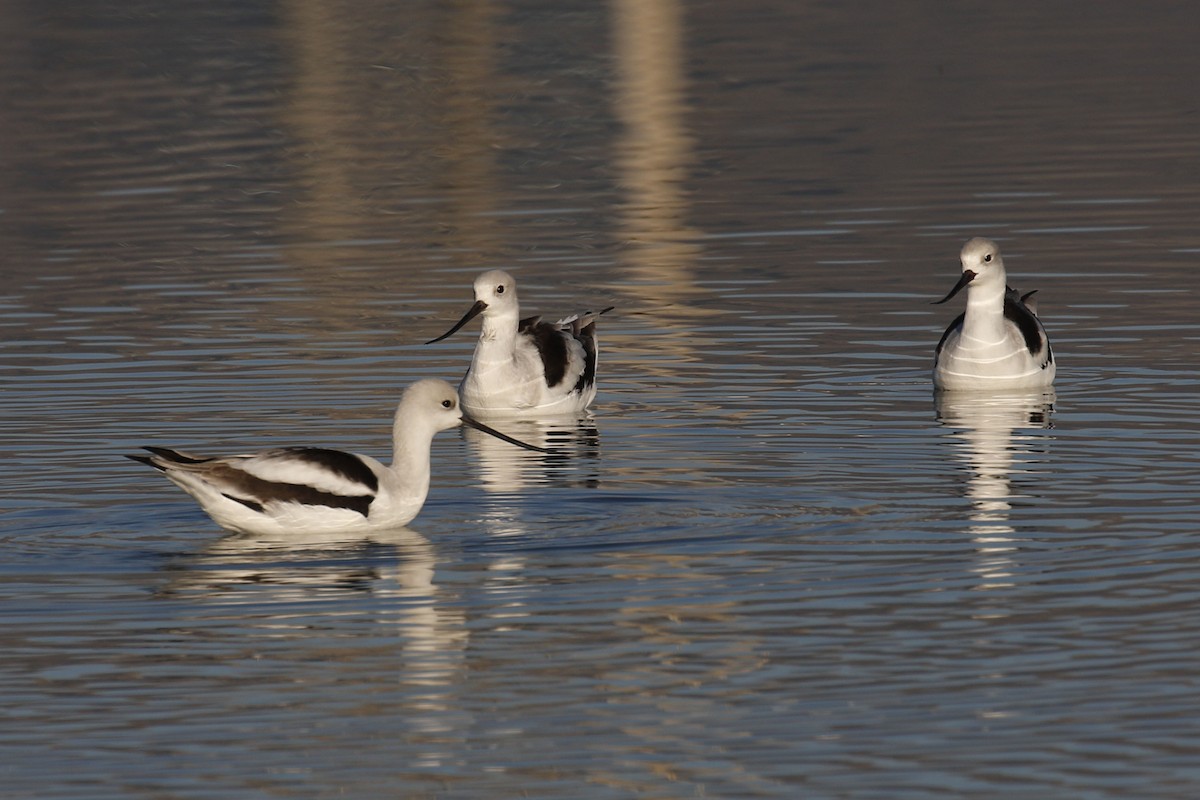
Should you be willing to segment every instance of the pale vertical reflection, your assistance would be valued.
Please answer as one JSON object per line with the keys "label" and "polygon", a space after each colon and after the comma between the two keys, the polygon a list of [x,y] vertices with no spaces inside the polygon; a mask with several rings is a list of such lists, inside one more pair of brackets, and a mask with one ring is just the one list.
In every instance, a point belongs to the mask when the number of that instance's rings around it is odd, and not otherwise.
{"label": "pale vertical reflection", "polygon": [[[531,496],[544,494],[548,487],[565,488],[595,488],[600,485],[599,454],[599,434],[595,422],[589,414],[548,419],[496,420],[492,424],[518,439],[554,451],[547,454],[528,452],[471,429],[462,431],[473,458],[473,467],[485,492],[481,510],[473,523],[492,538],[523,537],[529,535],[524,515],[532,514],[544,519],[547,512],[546,504],[531,501]],[[503,567],[499,561],[492,569],[502,570],[507,577],[503,589],[506,595],[505,602],[511,602],[520,571]]]}
{"label": "pale vertical reflection", "polygon": [[[447,744],[457,738],[457,687],[465,664],[468,634],[464,612],[450,604],[439,602],[439,592],[434,582],[436,562],[434,547],[424,537],[414,534],[416,538],[399,548],[399,558],[394,571],[382,576],[375,589],[379,596],[394,598],[400,602],[386,604],[377,621],[395,626],[400,633],[402,646],[398,667],[400,683],[412,688],[405,703],[405,720],[411,730],[419,733],[417,740],[429,743],[415,758],[414,766],[431,768],[443,766],[452,747]],[[407,532],[394,532],[399,537]]]}
{"label": "pale vertical reflection", "polygon": [[[493,510],[506,504],[500,502],[504,495],[516,495],[533,485],[545,483],[545,463],[543,458],[473,429],[463,429],[463,435],[474,457],[481,486],[485,491],[501,498],[489,498],[488,508]],[[520,419],[514,420],[492,421],[492,425],[501,429],[505,433],[529,444],[544,448],[550,445],[551,433],[559,423],[548,419]],[[513,535],[521,533],[520,529],[509,530],[503,527],[496,530],[488,530],[493,535]]]}
{"label": "pale vertical reflection", "polygon": [[[352,89],[358,82],[349,71],[360,67],[360,63],[347,58],[345,29],[336,22],[344,11],[338,3],[315,0],[286,0],[280,7],[281,28],[290,47],[294,84],[280,108],[284,121],[295,139],[302,144],[296,163],[302,171],[306,195],[292,210],[291,221],[295,231],[308,241],[337,240],[350,237],[356,223],[363,216],[365,193],[357,188],[353,173],[355,147],[354,124],[359,115],[357,108],[364,98]],[[300,265],[309,260],[320,261],[323,256],[300,253],[294,255]]]}
{"label": "pale vertical reflection", "polygon": [[[620,228],[628,246],[622,251],[622,268],[638,285],[636,289],[641,298],[660,307],[693,297],[701,291],[694,283],[693,263],[699,253],[698,232],[688,227],[689,197],[685,186],[692,157],[692,140],[686,129],[686,95],[683,15],[680,0],[613,0],[616,71],[616,113],[624,125],[615,158],[625,198],[620,207]],[[675,310],[688,313],[687,305]]]}
{"label": "pale vertical reflection", "polygon": [[[406,602],[385,605],[378,618],[378,622],[396,625],[403,633],[403,660],[401,678],[404,683],[428,688],[446,687],[454,683],[464,656],[468,636],[463,613],[459,610],[438,602],[439,593],[435,584],[436,554],[430,542],[419,534],[403,529],[375,535],[372,540],[389,543],[397,548],[398,559],[391,568],[382,570],[373,590],[377,597],[402,599]],[[436,692],[429,692],[419,704],[426,711],[445,711],[448,707]]]}
{"label": "pale vertical reflection", "polygon": [[576,416],[568,415],[542,419],[503,420],[490,423],[507,434],[527,443],[552,450],[549,454],[534,454],[472,429],[464,429],[462,433],[475,459],[482,488],[490,494],[500,496],[520,493],[530,488],[548,486],[594,488],[599,485],[600,476],[595,462],[599,455],[599,431],[595,420],[589,413]]}
{"label": "pale vertical reflection", "polygon": [[449,80],[441,99],[439,122],[445,138],[437,144],[438,166],[443,171],[439,179],[445,184],[455,244],[469,255],[464,258],[472,265],[478,264],[479,255],[496,252],[503,237],[496,212],[503,196],[497,170],[497,155],[504,145],[501,130],[496,124],[495,99],[500,70],[497,66],[497,17],[503,9],[502,5],[488,0],[453,0],[440,5],[442,20],[437,32],[442,45],[437,52],[438,62],[446,69]]}
{"label": "pale vertical reflection", "polygon": [[[411,529],[400,528],[363,537],[343,537],[334,533],[303,536],[290,533],[277,536],[228,535],[215,541],[194,557],[173,565],[169,581],[160,590],[160,595],[233,608],[240,605],[247,608],[244,636],[295,640],[298,648],[312,635],[314,614],[324,617],[361,617],[364,606],[350,602],[355,596],[370,595],[374,609],[373,624],[395,631],[400,649],[387,657],[397,665],[399,683],[410,687],[405,712],[406,725],[435,743],[417,761],[427,767],[442,762],[446,737],[454,731],[456,685],[461,675],[469,636],[462,611],[443,601],[435,583],[436,551],[428,539]],[[326,604],[332,600],[347,600],[344,612]],[[378,546],[388,548],[387,555],[365,555]],[[355,644],[347,639],[346,653],[354,652]]]}
{"label": "pale vertical reflection", "polygon": [[[504,143],[495,123],[496,17],[503,9],[485,0],[456,0],[409,13],[402,43],[376,39],[357,25],[359,7],[318,0],[286,0],[281,7],[282,28],[291,58],[293,84],[281,107],[282,122],[296,145],[290,150],[301,197],[283,215],[289,233],[286,259],[312,283],[328,282],[335,290],[319,300],[324,316],[340,311],[353,316],[360,297],[347,295],[345,278],[331,266],[330,246],[356,247],[365,244],[395,244],[411,255],[434,245],[470,264],[478,264],[480,253],[496,252],[502,234],[494,212],[499,199],[496,158]],[[396,8],[380,3],[377,13],[396,14]]]}
{"label": "pale vertical reflection", "polygon": [[935,400],[940,423],[959,430],[952,434],[958,445],[957,454],[970,470],[965,494],[973,503],[966,532],[975,543],[979,561],[973,569],[980,578],[979,589],[1011,587],[1018,548],[1010,515],[1013,493],[1012,476],[1016,459],[1020,454],[1023,466],[1035,463],[1034,447],[1045,438],[1020,434],[1021,429],[1050,428],[1055,396],[1053,390],[1010,393],[996,395],[966,392],[938,392]]}

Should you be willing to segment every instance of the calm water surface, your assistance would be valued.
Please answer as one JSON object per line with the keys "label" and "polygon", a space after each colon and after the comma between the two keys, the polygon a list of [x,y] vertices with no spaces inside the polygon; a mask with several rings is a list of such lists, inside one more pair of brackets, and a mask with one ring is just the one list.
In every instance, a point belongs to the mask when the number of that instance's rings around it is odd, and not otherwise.
{"label": "calm water surface", "polygon": [[[0,798],[430,797],[1185,798],[1200,792],[1200,500],[1200,379],[1196,374],[1200,188],[1193,15],[1186,5],[1060,4],[1014,8],[614,0],[610,3],[233,3],[9,3],[0,13],[11,44],[0,53],[0,431],[0,715]],[[425,347],[469,306],[472,277],[490,266],[512,270],[531,314],[613,304],[601,325],[601,393],[589,419],[509,425],[510,432],[569,452],[555,459],[453,431],[434,442],[434,490],[412,528],[366,539],[260,539],[223,534],[182,492],[119,456],[147,443],[216,453],[311,443],[387,457],[390,417],[400,389],[421,376],[460,377],[474,347],[469,333]],[[955,309],[931,306],[958,278],[957,250],[974,234],[1001,241],[1014,286],[1035,289],[1061,366],[1054,393],[934,397],[928,375],[933,346]]]}

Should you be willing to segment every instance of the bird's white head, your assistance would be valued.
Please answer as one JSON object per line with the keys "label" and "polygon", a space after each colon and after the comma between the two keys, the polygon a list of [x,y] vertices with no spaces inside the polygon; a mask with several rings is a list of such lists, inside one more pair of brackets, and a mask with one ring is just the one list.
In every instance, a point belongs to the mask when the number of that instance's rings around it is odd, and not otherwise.
{"label": "bird's white head", "polygon": [[461,423],[462,415],[457,392],[453,386],[444,380],[436,379],[423,379],[412,384],[403,393],[400,404],[400,413],[396,416],[404,425],[426,427],[431,434],[455,427]]}
{"label": "bird's white head", "polygon": [[507,272],[500,270],[490,270],[480,275],[475,281],[473,286],[476,302],[487,304],[482,313],[489,316],[498,315],[510,310],[516,314],[518,308],[517,291],[515,279]]}
{"label": "bird's white head", "polygon": [[[498,325],[501,330],[508,325],[514,333],[519,312],[515,279],[503,270],[491,270],[480,275],[475,281],[473,287],[476,302],[449,331],[425,344],[431,344],[442,341],[460,329],[480,314],[484,315],[484,337],[495,337]],[[493,326],[488,334],[489,319]]]}
{"label": "bird's white head", "polygon": [[414,436],[423,441],[427,452],[428,443],[437,432],[453,428],[461,424],[474,428],[502,440],[523,448],[540,452],[551,452],[547,449],[531,445],[511,437],[484,424],[463,413],[456,389],[444,380],[436,379],[423,379],[412,384],[403,392],[395,421],[394,436],[398,453]]}
{"label": "bird's white head", "polygon": [[1004,267],[999,248],[994,241],[985,238],[977,237],[966,242],[960,254],[961,265],[964,272],[969,270],[975,272],[978,280],[993,279],[998,275],[1003,283],[1004,275]]}
{"label": "bird's white head", "polygon": [[966,242],[961,251],[960,258],[962,273],[959,281],[949,293],[935,304],[945,303],[968,286],[980,289],[991,289],[1003,293],[1006,283],[1005,269],[998,246],[991,240],[977,236]]}

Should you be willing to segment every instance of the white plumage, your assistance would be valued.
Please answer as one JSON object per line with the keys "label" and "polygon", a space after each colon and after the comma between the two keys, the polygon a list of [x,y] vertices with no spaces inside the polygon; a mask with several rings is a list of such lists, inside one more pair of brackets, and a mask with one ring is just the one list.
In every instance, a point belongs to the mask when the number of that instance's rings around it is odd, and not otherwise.
{"label": "white plumage", "polygon": [[161,470],[166,477],[190,494],[219,525],[234,531],[264,535],[309,534],[333,532],[361,533],[401,527],[413,519],[423,506],[429,489],[431,443],[435,434],[463,423],[522,447],[547,452],[507,436],[463,414],[454,388],[443,380],[428,379],[416,382],[403,393],[393,424],[393,462],[389,467],[368,456],[321,448],[301,447],[274,449],[255,454],[209,458],[160,447],[145,447],[152,455],[127,457]]}
{"label": "white plumage", "polygon": [[580,313],[552,323],[542,322],[540,317],[520,318],[516,284],[512,276],[500,269],[481,274],[474,283],[475,303],[447,333],[427,343],[431,344],[448,337],[475,317],[482,314],[482,330],[469,368],[459,388],[464,408],[471,414],[482,417],[515,416],[537,416],[574,413],[586,409],[595,398],[598,351],[595,330],[595,319],[612,308]]}
{"label": "white plumage", "polygon": [[961,252],[962,276],[954,288],[939,303],[945,303],[963,289],[967,288],[967,309],[946,330],[936,349],[933,382],[938,389],[1017,389],[1049,386],[1054,381],[1056,366],[1050,344],[1029,293],[1023,296],[1007,286],[1005,269],[998,246],[989,239],[973,238],[965,244]]}

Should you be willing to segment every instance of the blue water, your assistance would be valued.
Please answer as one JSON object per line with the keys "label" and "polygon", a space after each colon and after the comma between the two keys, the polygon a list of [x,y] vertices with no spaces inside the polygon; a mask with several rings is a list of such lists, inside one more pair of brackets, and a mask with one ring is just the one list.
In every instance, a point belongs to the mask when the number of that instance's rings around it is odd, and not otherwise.
{"label": "blue water", "polygon": [[[11,7],[0,13],[16,44],[0,55],[0,272],[0,648],[0,798],[392,797],[1183,798],[1200,791],[1198,636],[1200,435],[1195,210],[1199,205],[1190,9],[1115,4],[1007,9],[654,2],[406,7],[314,3]],[[384,457],[399,389],[421,377],[459,378],[470,358],[473,328],[427,348],[468,307],[473,276],[495,266],[517,276],[524,311],[551,317],[602,305],[600,392],[590,419],[509,430],[570,453],[549,459],[459,431],[436,439],[431,499],[409,529],[362,539],[226,535],[162,476],[120,457],[147,443],[217,454],[309,443]],[[954,285],[961,242],[980,234],[1000,241],[1014,286],[1037,290],[1060,370],[1053,395],[937,399],[928,380],[934,343],[957,310],[929,304]]]}

